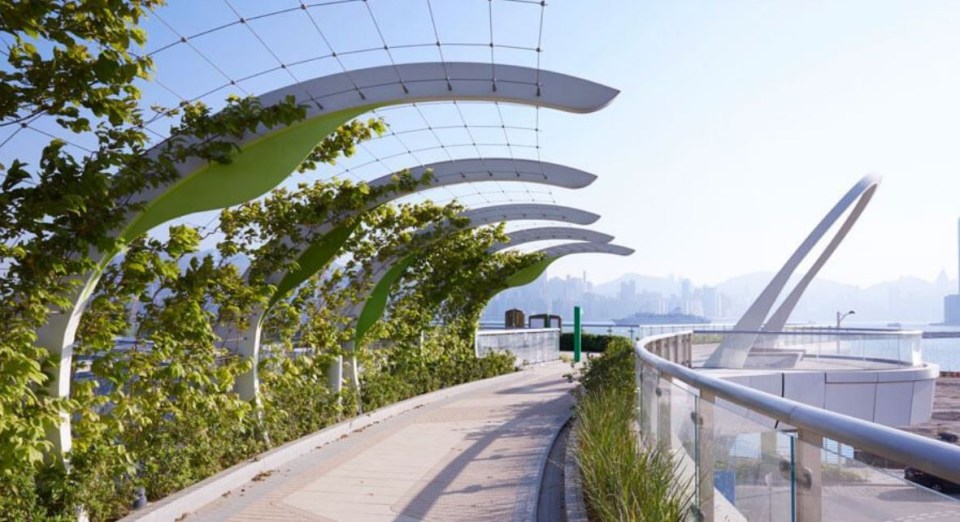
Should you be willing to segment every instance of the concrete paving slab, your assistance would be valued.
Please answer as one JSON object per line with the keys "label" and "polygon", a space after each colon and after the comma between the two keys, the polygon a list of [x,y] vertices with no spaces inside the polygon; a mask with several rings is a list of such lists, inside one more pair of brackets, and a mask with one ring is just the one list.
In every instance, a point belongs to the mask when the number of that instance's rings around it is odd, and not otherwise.
{"label": "concrete paving slab", "polygon": [[185,518],[189,521],[296,521],[381,521],[534,520],[541,474],[552,441],[571,413],[573,386],[562,376],[571,369],[564,363],[551,363],[524,370],[504,380],[405,413],[317,449],[259,481],[250,482]]}

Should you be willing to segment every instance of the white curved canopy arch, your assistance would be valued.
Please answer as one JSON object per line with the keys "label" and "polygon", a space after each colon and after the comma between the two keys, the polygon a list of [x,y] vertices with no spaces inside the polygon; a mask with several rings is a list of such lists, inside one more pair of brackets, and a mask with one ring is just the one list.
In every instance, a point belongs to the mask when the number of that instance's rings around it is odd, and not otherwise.
{"label": "white curved canopy arch", "polygon": [[[599,215],[574,208],[547,204],[506,204],[464,211],[459,216],[471,220],[467,227],[449,228],[452,233],[506,221],[527,220],[544,220],[564,222],[581,225],[591,224],[599,219]],[[256,310],[256,316],[250,318],[250,329],[239,336],[233,336],[226,346],[243,356],[252,358],[254,363],[252,371],[238,377],[236,390],[243,400],[255,400],[259,393],[259,383],[256,369],[259,361],[259,352],[262,323],[266,310]],[[392,274],[391,270],[403,262],[405,258],[415,254],[409,253],[403,256],[393,256],[384,260],[374,262],[370,273],[370,289],[341,311],[346,317],[359,318],[370,302],[372,296],[378,292],[389,292],[389,288],[398,274]],[[417,233],[422,236],[435,231],[437,227],[429,226]],[[361,339],[363,332],[358,332],[356,338]],[[333,382],[335,390],[339,384]],[[386,280],[391,275],[393,279]],[[355,380],[355,375],[350,378]]]}
{"label": "white curved canopy arch", "polygon": [[[449,233],[455,233],[497,223],[527,220],[538,220],[555,221],[581,225],[590,225],[601,217],[597,214],[570,207],[546,204],[505,204],[463,211],[458,217],[470,219],[466,227],[449,227]],[[427,245],[420,245],[416,251],[393,256],[387,259],[374,262],[371,268],[370,275],[371,284],[370,291],[358,297],[357,301],[344,309],[344,314],[349,317],[359,317],[372,295],[382,288],[386,276],[401,264],[405,268],[404,261],[410,258]],[[446,225],[424,227],[417,235],[425,236]],[[436,236],[435,241],[441,239],[445,234]],[[387,283],[392,284],[392,280]]]}
{"label": "white curved canopy arch", "polygon": [[[469,158],[457,160],[443,161],[408,169],[413,177],[419,178],[429,171],[433,175],[429,185],[416,188],[409,192],[392,193],[370,201],[364,209],[338,216],[336,221],[313,225],[304,225],[300,227],[301,244],[293,244],[292,239],[286,238],[282,242],[299,252],[296,269],[272,274],[266,281],[278,287],[272,301],[274,302],[322,268],[332,259],[331,254],[315,260],[312,252],[322,247],[316,242],[327,235],[350,219],[388,202],[418,192],[461,184],[499,181],[508,182],[525,182],[571,189],[583,188],[595,182],[596,176],[588,172],[558,164],[533,160],[502,158]],[[391,182],[395,175],[387,174],[368,183],[372,187],[383,187]],[[348,233],[340,234],[345,242]]]}
{"label": "white curved canopy arch", "polygon": [[[356,318],[356,333],[353,340],[344,347],[349,351],[359,344],[367,330],[380,316],[385,308],[390,288],[416,255],[415,251],[402,255],[397,255],[374,263],[370,275],[371,283],[369,290],[359,297],[357,301],[344,308],[343,313],[348,317]],[[451,228],[451,233],[507,221],[528,220],[543,220],[564,222],[581,225],[589,225],[599,219],[599,215],[575,208],[544,204],[507,204],[468,210],[459,215],[470,220],[469,226],[460,228]],[[353,389],[359,389],[359,378],[356,365],[356,356],[351,355],[346,377]],[[338,390],[341,382],[342,370],[340,364],[335,364],[329,375],[332,389]],[[582,246],[560,245],[552,248],[561,255],[590,250]],[[600,250],[621,252],[623,248],[613,245],[601,244]],[[424,229],[417,234],[425,235],[436,229],[435,225]],[[579,242],[572,245],[585,245]],[[631,249],[624,249],[632,253]]]}
{"label": "white curved canopy arch", "polygon": [[[332,116],[338,125],[358,115],[382,106],[432,101],[484,101],[510,103],[548,108],[574,113],[590,113],[604,108],[619,93],[616,89],[568,75],[521,66],[466,62],[435,62],[390,65],[362,69],[320,77],[284,87],[259,96],[258,100],[265,106],[274,105],[290,97],[308,106],[305,121],[288,130],[262,127],[234,141],[241,151],[257,143],[282,137],[285,147],[308,148],[290,156],[289,160],[281,162],[284,177],[293,171],[317,142],[330,132],[324,125],[322,134],[307,132],[308,139],[302,141],[296,134],[302,130],[310,131],[309,123]],[[176,166],[181,177],[141,193],[135,200],[146,203],[155,201],[184,179],[207,167],[207,162],[199,158],[190,158]],[[192,198],[189,213],[225,207],[252,199],[245,196],[233,202],[218,201],[214,206],[204,205],[205,198]],[[176,216],[170,217],[160,210],[156,219],[147,219],[145,223],[132,223],[134,233],[142,233]],[[230,182],[228,177],[217,176],[209,185],[215,186]],[[278,181],[269,186],[256,186],[261,194],[277,185]],[[155,155],[165,146],[162,142],[150,152]],[[290,136],[279,136],[279,130]]]}
{"label": "white curved canopy arch", "polygon": [[[230,328],[223,328],[217,332],[225,347],[240,355],[258,360],[263,320],[272,305],[312,275],[327,266],[339,250],[340,244],[327,244],[331,241],[345,242],[352,228],[346,229],[334,239],[327,236],[338,226],[355,226],[339,224],[383,204],[419,191],[465,183],[478,183],[494,181],[519,181],[574,189],[589,186],[597,177],[582,170],[548,162],[503,158],[472,158],[439,162],[409,169],[412,175],[418,178],[430,170],[433,178],[429,185],[417,188],[410,192],[388,194],[370,201],[364,209],[338,216],[338,221],[300,227],[300,243],[295,244],[289,237],[281,241],[287,246],[293,246],[299,253],[294,270],[273,273],[267,279],[268,284],[274,285],[276,289],[273,297],[266,307],[254,309],[248,318],[246,331],[238,332]],[[582,223],[600,217],[574,209],[549,205],[526,204],[522,205],[505,205],[499,210],[488,208],[462,213],[476,226],[507,220],[512,213],[537,214],[545,216],[558,216],[556,220],[567,221],[560,213],[566,212],[573,216],[569,222]],[[238,379],[238,393],[247,401],[258,396],[255,371]],[[391,182],[393,173],[376,179],[369,183],[371,187],[381,187]]]}
{"label": "white curved canopy arch", "polygon": [[626,256],[632,255],[635,251],[634,249],[620,245],[605,243],[579,242],[548,247],[540,250],[546,258],[557,258],[569,255],[578,254],[586,254],[593,253]]}
{"label": "white curved canopy arch", "polygon": [[497,252],[512,247],[527,243],[541,241],[562,240],[581,241],[593,243],[610,243],[615,237],[610,235],[589,229],[557,226],[555,227],[542,227],[518,230],[507,233],[507,241],[495,244],[490,247],[489,252]]}
{"label": "white curved canopy arch", "polygon": [[[294,171],[320,141],[340,125],[370,110],[384,106],[428,101],[465,100],[514,103],[555,109],[573,113],[588,113],[603,108],[618,94],[617,90],[575,77],[534,68],[486,63],[454,62],[400,64],[367,68],[317,78],[274,90],[257,98],[264,107],[291,98],[307,107],[306,119],[293,125],[274,128],[262,126],[235,139],[229,139],[238,149],[229,164],[212,164],[202,158],[190,157],[175,165],[176,175],[131,197],[130,202],[143,204],[127,215],[123,225],[113,233],[121,245],[171,220],[196,212],[219,209],[249,201],[269,191]],[[68,297],[69,307],[53,312],[45,325],[37,329],[37,344],[49,350],[56,367],[48,386],[53,397],[69,397],[73,346],[77,329],[88,299],[93,293],[103,269],[122,249],[109,252],[94,252],[90,255],[99,268],[80,276],[81,283]],[[61,455],[69,451],[71,446],[69,417],[63,414],[61,423],[49,433],[54,452]],[[171,144],[165,141],[150,149],[146,154],[155,159]]]}

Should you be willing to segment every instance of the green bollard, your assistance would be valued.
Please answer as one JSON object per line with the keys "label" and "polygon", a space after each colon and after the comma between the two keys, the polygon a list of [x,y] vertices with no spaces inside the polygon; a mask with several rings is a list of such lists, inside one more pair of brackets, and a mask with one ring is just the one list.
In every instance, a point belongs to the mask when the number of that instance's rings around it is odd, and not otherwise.
{"label": "green bollard", "polygon": [[574,310],[574,362],[578,364],[581,360],[581,308],[575,305]]}

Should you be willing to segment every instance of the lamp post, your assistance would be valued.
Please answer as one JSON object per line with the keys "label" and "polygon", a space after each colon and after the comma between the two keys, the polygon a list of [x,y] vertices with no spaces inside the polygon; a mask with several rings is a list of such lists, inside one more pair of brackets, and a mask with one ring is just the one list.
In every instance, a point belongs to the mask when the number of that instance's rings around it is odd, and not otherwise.
{"label": "lamp post", "polygon": [[[841,327],[841,323],[843,319],[850,315],[856,314],[854,310],[849,310],[848,312],[842,313],[839,311],[836,312],[836,328],[838,331]],[[836,346],[836,355],[839,356],[840,354],[840,335],[837,331]]]}
{"label": "lamp post", "polygon": [[855,310],[851,310],[845,313],[842,313],[839,311],[836,312],[836,328],[840,329],[842,320],[848,316],[851,315],[855,314]]}

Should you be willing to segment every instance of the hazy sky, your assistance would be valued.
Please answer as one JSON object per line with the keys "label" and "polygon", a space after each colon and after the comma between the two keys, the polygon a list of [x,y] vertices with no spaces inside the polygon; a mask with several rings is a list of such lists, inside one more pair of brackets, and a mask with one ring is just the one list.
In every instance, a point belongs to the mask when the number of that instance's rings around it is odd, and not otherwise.
{"label": "hazy sky", "polygon": [[[379,48],[383,33],[397,62],[437,60],[430,8],[443,43],[472,42],[472,47],[445,47],[446,60],[490,61],[490,30],[498,44],[527,48],[542,47],[542,67],[604,83],[623,91],[607,109],[588,116],[475,104],[442,104],[380,112],[400,135],[365,146],[355,158],[313,176],[348,175],[363,179],[408,166],[455,157],[509,155],[568,164],[600,175],[591,188],[569,193],[532,188],[467,188],[444,192],[471,205],[530,200],[572,204],[604,215],[593,228],[616,235],[617,242],[637,249],[633,257],[571,256],[551,266],[550,275],[582,274],[599,283],[629,272],[690,277],[696,284],[715,283],[746,272],[776,270],[833,204],[866,173],[882,175],[883,183],[855,229],[822,272],[823,277],[863,285],[910,275],[932,280],[944,267],[951,278],[957,277],[957,219],[960,214],[960,2],[681,2],[609,0],[553,0],[546,5],[493,0],[372,0],[311,9],[312,23],[295,0],[173,0],[147,23],[151,50],[232,21],[290,7],[291,11],[219,30],[157,53],[157,83],[145,88],[145,103],[171,104],[212,91],[225,82],[327,53],[325,38],[339,51],[344,68],[389,64],[386,51],[345,55],[344,50]],[[257,94],[301,80],[342,70],[330,57],[240,81],[241,94]],[[0,149],[0,162],[47,137],[25,130]],[[537,53],[497,46],[496,61],[535,66]],[[423,130],[423,122],[489,122],[492,128]],[[232,89],[214,91],[203,98],[215,107]],[[208,223],[212,215],[200,215],[191,222]],[[402,149],[426,148],[412,157]],[[517,128],[496,130],[498,122]],[[429,147],[430,140],[452,146]],[[428,44],[404,49],[402,44]]]}
{"label": "hazy sky", "polygon": [[623,90],[610,109],[578,120],[579,131],[565,128],[550,113],[544,139],[550,159],[589,167],[602,178],[583,193],[582,204],[602,209],[600,227],[639,251],[631,259],[572,257],[557,263],[551,274],[588,272],[590,278],[600,282],[626,270],[661,275],[675,273],[705,284],[750,271],[777,269],[833,204],[865,173],[880,174],[884,181],[860,221],[823,271],[821,276],[863,285],[906,275],[933,279],[943,267],[951,278],[957,275],[957,221],[960,205],[960,2],[633,2],[593,1],[551,3],[546,66],[602,81]]}

